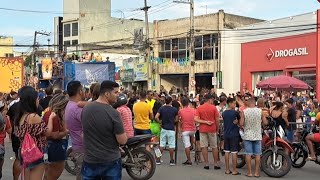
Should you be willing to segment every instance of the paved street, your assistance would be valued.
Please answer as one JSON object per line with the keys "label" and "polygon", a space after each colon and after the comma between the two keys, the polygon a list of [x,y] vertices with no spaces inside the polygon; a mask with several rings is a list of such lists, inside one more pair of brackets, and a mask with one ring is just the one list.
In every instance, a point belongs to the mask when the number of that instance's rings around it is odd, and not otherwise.
{"label": "paved street", "polygon": [[[250,179],[244,176],[245,172],[245,169],[239,169],[242,175],[238,176],[226,175],[224,173],[224,167],[220,170],[204,170],[202,164],[194,165],[191,167],[182,166],[181,163],[185,161],[184,152],[182,148],[182,144],[179,144],[178,164],[175,167],[169,166],[169,153],[164,151],[164,161],[161,165],[157,166],[156,173],[152,179],[156,180],[163,179],[188,180],[201,180],[218,179],[223,178],[227,180]],[[320,166],[317,165],[311,162],[309,162],[304,168],[300,169],[292,169],[290,173],[286,176],[281,179],[300,180],[306,178],[309,180],[314,180],[319,179],[319,170]],[[12,162],[10,158],[13,154],[11,149],[11,145],[8,141],[6,144],[6,155],[5,162],[3,170],[3,179],[7,180],[12,178],[11,174],[12,172],[11,168]],[[67,180],[73,180],[76,178],[65,171],[60,179]],[[123,180],[128,180],[130,179],[124,169],[123,174]],[[259,179],[274,179],[272,178],[266,177],[266,175],[262,173],[262,177]]]}

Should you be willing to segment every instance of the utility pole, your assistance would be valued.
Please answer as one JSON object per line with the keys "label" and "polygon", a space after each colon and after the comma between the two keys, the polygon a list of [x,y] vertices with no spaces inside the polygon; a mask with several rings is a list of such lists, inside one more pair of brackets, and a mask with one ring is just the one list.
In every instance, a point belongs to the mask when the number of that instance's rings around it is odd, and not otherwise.
{"label": "utility pole", "polygon": [[179,3],[189,4],[190,6],[190,30],[189,47],[189,59],[190,63],[189,80],[189,94],[191,93],[195,94],[195,88],[196,84],[195,77],[195,50],[194,45],[195,39],[194,35],[195,31],[194,26],[194,0],[177,0],[172,2]]}
{"label": "utility pole", "polygon": [[150,50],[149,33],[149,26],[148,15],[148,11],[150,7],[150,6],[147,5],[147,0],[144,0],[144,7],[140,10],[143,10],[145,13],[145,27],[146,31],[145,42],[145,62],[147,62],[148,68],[148,82],[147,80],[148,85],[148,89],[150,90],[152,89],[153,79],[153,62],[150,61]]}
{"label": "utility pole", "polygon": [[48,36],[50,36],[50,33],[35,31],[34,38],[33,48],[32,57],[32,63],[31,61],[32,67],[32,76],[36,71],[36,44],[37,36],[38,34]]}

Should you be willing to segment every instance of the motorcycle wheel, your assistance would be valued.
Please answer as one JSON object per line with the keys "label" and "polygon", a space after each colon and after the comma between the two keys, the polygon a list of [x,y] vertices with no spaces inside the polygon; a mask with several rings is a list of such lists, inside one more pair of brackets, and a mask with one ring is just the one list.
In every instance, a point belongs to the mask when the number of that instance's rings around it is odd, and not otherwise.
{"label": "motorcycle wheel", "polygon": [[262,154],[261,163],[261,167],[263,172],[269,176],[279,178],[285,176],[291,169],[292,163],[289,155],[288,155],[282,150],[278,150],[276,153],[276,159],[277,163],[275,166],[273,163],[273,154],[272,150],[268,150]]}
{"label": "motorcycle wheel", "polygon": [[[125,166],[128,174],[132,179],[137,180],[147,180],[151,178],[154,174],[155,173],[156,165],[154,157],[151,153],[144,148],[137,148],[139,149],[135,149],[131,152],[134,160],[135,161],[133,166],[128,164],[132,164],[132,161],[130,157],[128,157],[125,163],[126,164],[128,165]],[[142,170],[144,170],[147,172],[144,174],[142,174]]]}
{"label": "motorcycle wheel", "polygon": [[69,173],[73,175],[76,175],[77,173],[77,166],[75,161],[73,157],[72,156],[72,150],[73,149],[69,148],[66,153],[67,155],[67,160],[65,162],[65,170]]}
{"label": "motorcycle wheel", "polygon": [[237,163],[236,167],[238,168],[242,168],[246,165],[245,156],[246,155],[238,155]]}
{"label": "motorcycle wheel", "polygon": [[[308,153],[305,153],[303,148],[300,146],[296,144],[292,144],[292,147],[294,151],[295,152],[291,153],[292,166],[295,168],[301,168],[306,164],[307,154]],[[300,159],[301,161],[301,162],[299,161]]]}

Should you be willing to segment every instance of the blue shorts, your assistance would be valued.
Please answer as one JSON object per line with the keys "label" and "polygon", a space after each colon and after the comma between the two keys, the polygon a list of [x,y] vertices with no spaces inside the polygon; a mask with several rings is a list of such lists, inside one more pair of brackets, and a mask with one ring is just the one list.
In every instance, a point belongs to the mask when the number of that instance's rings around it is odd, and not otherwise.
{"label": "blue shorts", "polygon": [[160,147],[164,148],[168,142],[168,144],[170,149],[174,149],[175,147],[175,131],[171,130],[169,130],[161,129],[160,140]]}
{"label": "blue shorts", "polygon": [[245,153],[248,155],[261,155],[262,153],[262,147],[261,140],[254,141],[250,141],[246,140],[244,141]]}
{"label": "blue shorts", "polygon": [[68,139],[63,139],[59,140],[48,140],[48,161],[51,163],[55,162],[64,161],[67,159],[66,153],[68,145]]}
{"label": "blue shorts", "polygon": [[136,136],[139,135],[143,135],[152,134],[152,133],[150,129],[146,130],[136,129],[135,127],[134,131],[134,135]]}
{"label": "blue shorts", "polygon": [[82,176],[82,180],[93,180],[97,179],[116,180],[121,180],[122,176],[122,160],[120,159],[116,160],[111,162],[94,164],[85,162],[85,160],[83,163],[81,172]]}
{"label": "blue shorts", "polygon": [[229,138],[231,137],[225,137],[224,140],[224,152],[228,153],[232,152],[230,153],[237,153],[239,151],[239,147],[240,137],[234,136],[236,137]]}

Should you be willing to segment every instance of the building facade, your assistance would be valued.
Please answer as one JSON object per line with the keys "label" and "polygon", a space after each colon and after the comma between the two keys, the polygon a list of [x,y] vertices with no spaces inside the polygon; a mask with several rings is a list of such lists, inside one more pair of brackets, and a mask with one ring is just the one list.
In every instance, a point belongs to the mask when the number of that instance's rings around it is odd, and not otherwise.
{"label": "building facade", "polygon": [[225,60],[235,65],[232,72],[225,80],[236,85],[239,90],[253,92],[257,95],[261,92],[256,88],[256,84],[267,78],[283,74],[295,77],[306,82],[314,88],[318,88],[316,86],[318,53],[319,53],[318,47],[317,22],[319,23],[317,16],[317,11],[305,14],[263,22],[240,28],[234,31],[227,31],[222,38],[226,42],[223,49],[233,49],[233,53],[225,54]]}
{"label": "building facade", "polygon": [[[63,29],[62,31],[58,30],[56,36],[63,35],[63,43],[66,52],[77,52],[80,54],[88,50],[93,50],[100,53],[105,52],[123,54],[133,54],[138,55],[140,51],[132,49],[135,37],[136,31],[141,29],[144,31],[145,24],[143,20],[119,18],[115,18],[111,16],[111,0],[96,0],[94,4],[89,0],[64,0],[63,9],[64,13],[62,23]],[[149,27],[151,33],[153,29],[151,23]],[[55,23],[59,23],[57,19]]]}
{"label": "building facade", "polygon": [[[194,45],[195,49],[195,60],[189,60],[190,52],[190,35],[190,18],[185,18],[172,20],[158,21],[154,21],[154,38],[153,42],[154,50],[153,69],[150,71],[153,72],[154,89],[159,90],[161,84],[168,90],[173,86],[180,89],[198,89],[201,87],[210,88],[214,87],[219,89],[219,92],[222,89],[234,90],[235,88],[231,87],[223,80],[226,73],[229,73],[229,69],[224,67],[229,65],[224,59],[224,53],[230,53],[222,48],[224,43],[221,39],[221,34],[227,29],[232,29],[263,21],[257,19],[224,13],[221,9],[219,12],[213,14],[203,15],[195,17],[195,41]],[[190,91],[190,93],[198,93],[194,92]]]}
{"label": "building facade", "polygon": [[7,45],[9,46],[4,46],[0,47],[0,57],[14,57],[13,41],[13,37],[0,36],[0,44],[3,45]]}

